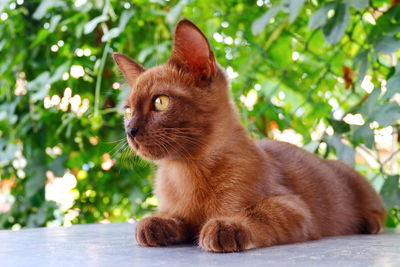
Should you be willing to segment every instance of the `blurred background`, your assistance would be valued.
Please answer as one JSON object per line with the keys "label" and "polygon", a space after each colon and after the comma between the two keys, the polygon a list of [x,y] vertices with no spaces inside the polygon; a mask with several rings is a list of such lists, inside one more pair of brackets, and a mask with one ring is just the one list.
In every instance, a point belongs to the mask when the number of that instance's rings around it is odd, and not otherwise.
{"label": "blurred background", "polygon": [[184,17],[196,23],[209,39],[218,61],[225,68],[232,83],[231,92],[239,109],[243,123],[255,139],[269,138],[291,142],[325,158],[338,158],[353,166],[367,177],[386,202],[390,215],[387,221],[387,227],[396,227],[400,221],[399,154],[400,105],[400,5],[398,0],[358,0],[336,1],[314,0],[228,0],[222,1],[200,0],[42,0],[1,0],[0,8],[0,228],[18,229],[28,227],[68,225],[82,223],[134,221],[155,209],[158,201],[152,194],[154,166],[134,155],[126,145],[123,132],[121,104],[128,91],[111,57],[113,51],[123,52],[147,67],[165,62],[170,54],[172,34],[177,20]]}

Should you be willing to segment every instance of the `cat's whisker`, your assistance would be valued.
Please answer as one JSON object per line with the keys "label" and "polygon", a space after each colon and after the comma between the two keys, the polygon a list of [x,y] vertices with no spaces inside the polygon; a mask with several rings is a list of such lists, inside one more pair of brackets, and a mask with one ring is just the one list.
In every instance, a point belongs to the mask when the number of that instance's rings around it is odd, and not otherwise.
{"label": "cat's whisker", "polygon": [[162,140],[157,140],[156,142],[159,146],[160,147],[162,148],[166,155],[167,154],[169,153],[167,146],[166,148],[166,144],[169,144],[166,142],[158,142]]}
{"label": "cat's whisker", "polygon": [[[197,138],[184,135],[176,135],[176,134],[171,136],[170,135],[171,139],[179,139],[181,141],[185,141],[193,145],[198,146],[204,146],[208,145],[201,140]],[[175,138],[171,138],[173,137],[175,137]]]}
{"label": "cat's whisker", "polygon": [[172,146],[171,147],[170,141],[167,136],[162,134],[163,133],[156,133],[152,136],[155,137],[154,140],[154,141],[158,146],[162,148],[163,151],[167,154],[171,153],[170,152],[168,149],[168,148],[174,152],[178,152],[175,150],[177,149]]}
{"label": "cat's whisker", "polygon": [[127,161],[128,165],[132,170],[134,169],[136,165],[135,159],[136,158],[132,157],[132,150],[128,144],[124,149],[123,154],[124,160]]}
{"label": "cat's whisker", "polygon": [[109,141],[99,141],[102,143],[109,144],[120,143],[120,142],[125,140],[126,139],[125,135],[123,138],[117,140]]}
{"label": "cat's whisker", "polygon": [[[126,146],[126,143],[125,146],[122,147],[119,151],[120,151],[119,153],[115,155],[115,159],[117,164],[116,164],[118,167],[119,172],[121,172],[121,168],[123,167],[123,151]],[[113,159],[113,156],[112,157]]]}
{"label": "cat's whisker", "polygon": [[[177,153],[182,156],[187,160],[189,160],[191,156],[191,155],[183,145],[174,139],[169,137],[164,136],[166,137],[164,138],[168,140],[166,141],[170,141],[165,144],[169,144],[172,149],[175,153]],[[171,142],[175,143],[176,147],[174,147],[171,143]],[[181,150],[179,151],[178,151],[177,147],[179,148]],[[182,151],[183,155],[179,152],[181,151]]]}
{"label": "cat's whisker", "polygon": [[206,146],[207,144],[200,140],[196,138],[192,138],[187,136],[174,136],[179,138],[176,139],[181,139],[182,141],[186,141],[192,144],[195,144],[197,146]]}
{"label": "cat's whisker", "polygon": [[[173,134],[166,135],[158,134],[156,135],[165,138],[169,143],[173,142],[184,154],[186,158],[190,158],[192,156],[182,143],[183,142],[189,143],[197,148],[204,146],[206,146],[207,145],[198,139],[190,136],[185,135]],[[176,147],[172,146],[171,146],[176,153],[180,154]]]}
{"label": "cat's whisker", "polygon": [[[200,143],[204,145],[206,145],[206,143],[204,143],[201,139],[197,138],[194,136],[188,135],[187,133],[178,131],[177,132],[171,133],[168,135],[170,136],[183,137],[187,139],[193,140]],[[193,131],[187,131],[191,133]]]}
{"label": "cat's whisker", "polygon": [[123,143],[118,149],[118,150],[113,153],[112,156],[113,157],[117,157],[120,156],[121,158],[124,150],[128,145],[127,143]]}
{"label": "cat's whisker", "polygon": [[108,152],[112,158],[116,156],[124,147],[126,144],[126,143],[122,141],[121,140],[119,144],[118,144]]}

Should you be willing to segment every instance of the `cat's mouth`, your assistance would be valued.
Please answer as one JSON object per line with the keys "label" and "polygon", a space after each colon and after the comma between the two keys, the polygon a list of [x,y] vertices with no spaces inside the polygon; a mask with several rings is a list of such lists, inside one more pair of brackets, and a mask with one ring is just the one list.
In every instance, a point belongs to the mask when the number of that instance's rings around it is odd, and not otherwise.
{"label": "cat's mouth", "polygon": [[133,150],[140,156],[149,160],[158,160],[163,158],[166,156],[165,153],[161,153],[161,151],[159,151],[152,146],[147,146],[145,142],[142,140],[143,141],[137,140],[137,138],[136,137],[132,138],[131,137],[127,137],[128,143]]}
{"label": "cat's mouth", "polygon": [[134,138],[127,137],[128,142],[129,144],[133,149],[137,151],[138,149],[139,151],[140,146],[136,139]]}

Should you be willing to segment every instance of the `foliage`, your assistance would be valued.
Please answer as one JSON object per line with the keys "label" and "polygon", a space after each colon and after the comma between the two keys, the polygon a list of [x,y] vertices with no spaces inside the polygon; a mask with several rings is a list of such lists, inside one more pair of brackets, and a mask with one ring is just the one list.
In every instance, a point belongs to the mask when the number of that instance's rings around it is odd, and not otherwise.
{"label": "foliage", "polygon": [[[109,55],[113,51],[123,52],[148,67],[164,62],[169,56],[174,25],[181,16],[193,20],[209,38],[217,59],[232,79],[232,93],[241,113],[243,122],[255,138],[289,139],[324,157],[332,158],[336,156],[357,168],[380,190],[391,212],[387,225],[396,226],[400,221],[400,203],[399,172],[400,66],[397,62],[400,55],[400,6],[397,1],[383,0],[311,1],[267,0],[248,1],[242,0],[213,1],[203,0],[144,0],[130,1],[108,0],[41,0],[5,0],[0,3],[0,130],[0,228],[12,228],[105,221],[124,221],[133,216],[140,217],[157,205],[152,193],[153,166],[132,155],[126,147],[121,121],[120,106],[129,89],[120,85],[121,79]],[[63,206],[58,199],[62,193],[64,188],[72,198],[72,206]]]}

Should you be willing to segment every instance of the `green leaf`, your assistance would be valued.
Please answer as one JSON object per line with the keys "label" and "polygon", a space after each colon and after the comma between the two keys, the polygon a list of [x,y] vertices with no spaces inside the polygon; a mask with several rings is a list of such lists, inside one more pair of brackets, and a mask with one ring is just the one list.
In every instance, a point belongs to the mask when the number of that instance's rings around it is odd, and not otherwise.
{"label": "green leaf", "polygon": [[400,106],[395,102],[391,102],[380,106],[380,108],[374,113],[373,120],[377,121],[378,122],[380,126],[385,127],[395,124],[396,122],[400,120]]}
{"label": "green leaf", "polygon": [[97,26],[100,23],[108,20],[108,16],[104,15],[100,15],[100,16],[94,18],[84,25],[84,34],[88,34],[92,32]]}
{"label": "green leaf", "polygon": [[32,43],[31,44],[29,47],[32,48],[36,46],[46,39],[49,35],[50,34],[49,30],[45,29],[41,29],[37,35],[34,42]]}
{"label": "green leaf", "polygon": [[37,20],[39,20],[43,18],[47,13],[48,9],[56,7],[64,7],[67,5],[63,2],[65,1],[57,0],[42,0],[40,4],[33,14],[32,17]]}
{"label": "green leaf", "polygon": [[325,37],[330,44],[335,44],[340,41],[346,29],[347,25],[349,21],[350,15],[349,9],[347,5],[343,3],[338,3],[335,8],[335,13],[333,17],[328,20],[328,21],[323,28],[323,32]]}
{"label": "green leaf", "polygon": [[189,0],[180,0],[174,7],[170,9],[166,16],[166,21],[171,24],[175,23],[178,19],[182,11],[183,7],[189,3],[191,1]]}
{"label": "green leaf", "polygon": [[400,39],[393,36],[382,36],[382,37],[378,39],[375,43],[375,50],[376,52],[380,52],[388,54],[396,52],[400,47]]}
{"label": "green leaf", "polygon": [[137,58],[139,62],[143,63],[144,61],[145,63],[146,58],[154,52],[155,47],[151,45],[149,45],[149,46],[143,49],[142,49]]}
{"label": "green leaf", "polygon": [[364,117],[368,118],[372,116],[376,112],[377,106],[377,101],[380,96],[381,92],[381,88],[380,87],[376,87],[371,93],[368,97],[366,101],[362,103],[362,104],[359,111]]}
{"label": "green leaf", "polygon": [[35,102],[42,99],[48,94],[49,88],[47,85],[50,78],[50,72],[46,71],[37,76],[34,80],[30,81],[27,86],[28,90],[32,92],[32,101]]}
{"label": "green leaf", "polygon": [[368,69],[369,64],[368,57],[369,52],[367,50],[363,50],[359,52],[354,59],[353,69],[357,71],[357,81],[360,82],[364,79],[365,76]]}
{"label": "green leaf", "polygon": [[[57,208],[57,204],[53,201],[48,201],[50,202],[44,202],[37,211],[37,212],[30,214],[28,219],[27,226],[30,227],[35,227],[44,226],[47,219],[48,220],[54,216],[53,214],[55,209]],[[50,218],[49,217],[50,214]]]}
{"label": "green leaf", "polygon": [[399,182],[400,176],[398,175],[392,175],[394,176],[389,176],[386,178],[381,190],[381,194],[388,208],[390,208],[394,206],[400,206],[400,191]]}
{"label": "green leaf", "polygon": [[[386,219],[385,224],[386,227],[391,228],[396,228],[397,224],[398,224],[398,220],[397,220],[396,216],[394,216],[391,214],[389,214]],[[392,209],[397,213],[395,209],[396,208]]]}
{"label": "green leaf", "polygon": [[354,149],[351,147],[343,143],[341,139],[341,135],[336,134],[331,136],[326,136],[324,137],[324,141],[330,146],[334,148],[339,159],[346,163],[350,165],[354,165],[355,153]]}
{"label": "green leaf", "polygon": [[52,16],[50,22],[49,32],[52,33],[54,32],[56,28],[62,17],[61,15],[54,15],[56,16]]}
{"label": "green leaf", "polygon": [[48,84],[51,84],[60,80],[61,79],[63,74],[69,70],[70,66],[70,62],[68,61],[67,61],[56,69],[53,74],[49,79],[48,82]]}
{"label": "green leaf", "polygon": [[57,177],[62,177],[65,172],[65,166],[64,166],[66,161],[68,157],[67,155],[62,155],[53,160],[53,161],[49,167],[49,170],[53,171]]}
{"label": "green leaf", "polygon": [[320,144],[321,143],[316,141],[312,141],[307,144],[303,146],[303,150],[304,149],[309,152],[311,153],[315,153],[315,152],[318,148]]}
{"label": "green leaf", "polygon": [[107,33],[102,36],[101,41],[103,42],[107,42],[107,41],[119,36],[121,32],[119,28],[117,27],[110,29]]}
{"label": "green leaf", "polygon": [[4,8],[5,8],[10,4],[8,3],[12,0],[3,0],[1,1],[0,2],[0,12],[2,12]]}
{"label": "green leaf", "polygon": [[[15,154],[18,150],[18,145],[12,144],[8,144],[4,139],[0,139],[0,152],[1,150],[0,157],[0,167],[4,167],[10,164],[11,161],[15,158]],[[1,109],[0,113],[1,115],[1,112],[5,112]]]}
{"label": "green leaf", "polygon": [[107,41],[117,37],[123,32],[129,20],[135,13],[135,11],[133,10],[126,10],[122,12],[119,23],[118,27],[113,28],[111,29],[106,33],[102,36],[102,42],[107,42]]}
{"label": "green leaf", "polygon": [[346,122],[339,120],[332,119],[328,119],[329,122],[333,128],[336,134],[337,133],[344,133],[350,131],[350,127]]}
{"label": "green leaf", "polygon": [[268,50],[268,54],[269,56],[277,66],[281,68],[285,68],[289,66],[292,62],[292,52],[291,37],[287,35],[283,36],[285,37],[282,36],[276,40],[275,40],[271,46]]}
{"label": "green leaf", "polygon": [[131,17],[135,14],[135,10],[127,10],[123,11],[120,18],[118,27],[121,32],[123,32],[125,28]]}
{"label": "green leaf", "polygon": [[47,169],[43,166],[36,166],[36,168],[35,169],[31,168],[30,179],[26,182],[25,186],[26,198],[30,198],[36,194],[40,190],[44,188],[46,179],[45,173]]}
{"label": "green leaf", "polygon": [[336,4],[332,2],[328,2],[330,3],[327,3],[316,11],[314,12],[310,18],[309,23],[308,25],[309,29],[313,30],[321,27],[325,25],[328,19],[328,13],[330,10],[334,10]]}
{"label": "green leaf", "polygon": [[400,32],[400,6],[398,5],[394,5],[386,12],[376,20],[376,25],[372,30],[372,34],[377,36],[386,35],[394,35],[399,32]]}
{"label": "green leaf", "polygon": [[355,126],[353,125],[349,128],[351,128],[351,138],[353,142],[356,145],[361,144],[365,144],[367,147],[372,149],[374,146],[374,134],[368,123],[365,124],[361,126]]}
{"label": "green leaf", "polygon": [[368,0],[348,0],[347,3],[352,7],[353,7],[358,10],[362,10],[364,8],[368,6],[369,2]]}
{"label": "green leaf", "polygon": [[297,17],[299,13],[305,2],[305,0],[297,0],[295,1],[291,0],[286,1],[289,2],[289,21],[290,23],[294,22],[294,21]]}
{"label": "green leaf", "polygon": [[2,51],[4,46],[5,46],[6,42],[6,41],[4,38],[1,42],[0,40],[0,53]]}
{"label": "green leaf", "polygon": [[275,15],[279,12],[281,7],[280,5],[277,5],[272,7],[267,11],[260,17],[253,22],[251,28],[253,34],[256,35],[262,32],[271,19],[275,17]]}
{"label": "green leaf", "polygon": [[388,100],[389,99],[397,93],[400,93],[400,73],[396,73],[388,80],[387,85],[387,90],[385,94],[382,99],[384,100]]}

